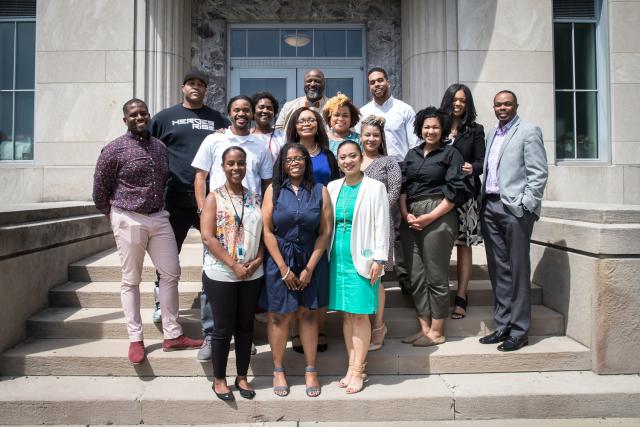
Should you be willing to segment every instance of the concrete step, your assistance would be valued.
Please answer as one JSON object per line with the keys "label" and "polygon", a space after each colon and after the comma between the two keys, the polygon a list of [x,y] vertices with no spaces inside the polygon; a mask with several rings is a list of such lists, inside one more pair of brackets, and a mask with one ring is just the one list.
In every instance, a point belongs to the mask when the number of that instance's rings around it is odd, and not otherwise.
{"label": "concrete step", "polygon": [[[399,339],[387,339],[383,348],[368,355],[367,373],[374,375],[419,375],[441,373],[513,372],[575,370],[587,370],[591,368],[590,350],[568,337],[530,337],[530,344],[520,351],[508,353],[499,352],[496,345],[481,345],[476,337],[454,338],[436,348],[419,348],[401,343]],[[129,341],[120,339],[32,339],[0,355],[0,375],[52,375],[56,376],[75,375],[142,376],[212,376],[212,366],[210,362],[202,363],[196,360],[196,349],[177,352],[162,352],[160,340],[146,340],[147,360],[143,365],[133,366],[127,359]],[[328,351],[318,354],[317,366],[322,375],[341,375],[346,368],[346,354],[343,340],[334,339],[329,342]],[[271,376],[273,371],[273,360],[269,345],[257,343],[258,354],[252,357],[249,374],[255,376]],[[288,373],[300,375],[304,369],[304,357],[292,350],[289,344],[285,354]],[[235,356],[232,350],[228,364],[228,375],[235,375]]]}
{"label": "concrete step", "polygon": [[[45,338],[126,338],[125,322],[121,308],[49,308],[31,317],[27,323],[30,336]],[[448,320],[445,324],[445,332],[448,337],[478,336],[489,333],[493,327],[493,308],[486,306],[470,307],[466,318],[458,320]],[[546,307],[537,305],[532,307],[532,327],[530,332],[531,336],[564,335],[564,324],[562,315]],[[419,328],[414,311],[409,308],[387,308],[384,313],[389,338],[409,336]],[[201,335],[200,314],[198,309],[190,309],[180,311],[180,321],[184,327],[185,334],[196,337]],[[146,339],[162,339],[161,325],[152,323],[152,309],[142,309],[141,314]],[[341,314],[336,312],[328,312],[326,323],[326,329],[329,336],[340,337],[342,333]],[[255,332],[257,339],[266,336],[266,327],[257,322]]]}
{"label": "concrete step", "polygon": [[[50,306],[57,307],[82,307],[86,308],[97,307],[120,307],[120,282],[68,282],[54,288],[50,292]],[[494,301],[493,293],[489,280],[476,280],[469,283],[468,296],[471,306],[493,305]],[[181,282],[179,286],[180,300],[180,306],[187,308],[200,308],[199,295],[201,287],[201,282]],[[396,282],[385,282],[386,294],[386,307],[414,307],[411,297],[402,294]],[[140,285],[141,307],[152,307],[154,302],[153,289],[155,285],[151,282],[145,282]],[[542,304],[542,289],[536,285],[532,285],[532,305]],[[453,304],[457,282],[450,282],[451,304]]]}
{"label": "concrete step", "polygon": [[202,377],[161,377],[153,379],[132,377],[69,377],[37,376],[0,378],[0,409],[3,424],[103,424],[200,424],[213,420],[218,423],[236,423],[282,421],[357,421],[364,422],[528,418],[636,417],[640,415],[640,378],[636,375],[612,375],[600,376],[587,371],[569,372],[471,374],[447,374],[424,376],[371,376],[364,390],[356,395],[347,395],[344,390],[337,387],[338,376],[321,376],[322,394],[317,398],[305,397],[303,377],[289,376],[291,392],[285,399],[272,394],[271,377],[259,377],[251,381],[258,392],[254,400],[243,400],[234,389],[237,401],[227,403],[216,399],[211,390],[211,381]]}
{"label": "concrete step", "polygon": [[[121,277],[120,260],[118,252],[114,248],[94,255],[69,265],[69,280],[76,282],[100,281],[105,282],[119,282]],[[181,280],[186,281],[197,282],[201,280],[202,270],[202,244],[184,244],[180,256],[180,263],[182,271]],[[483,247],[473,247],[474,261],[471,274],[471,280],[484,280],[488,279],[486,260]],[[145,257],[142,277],[142,281],[154,281],[156,277],[155,269],[148,255]],[[455,250],[450,265],[450,277],[452,281],[456,279]],[[392,274],[390,278],[396,277]]]}

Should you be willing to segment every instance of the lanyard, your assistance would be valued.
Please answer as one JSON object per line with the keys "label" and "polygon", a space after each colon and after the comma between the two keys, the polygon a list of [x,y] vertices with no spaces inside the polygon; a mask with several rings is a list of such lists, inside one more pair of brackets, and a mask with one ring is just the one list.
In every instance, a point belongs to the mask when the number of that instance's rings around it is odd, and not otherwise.
{"label": "lanyard", "polygon": [[225,182],[225,189],[227,192],[231,204],[235,214],[235,219],[237,226],[238,230],[243,224],[244,213],[245,203],[245,197],[244,188],[242,191],[242,202],[241,215],[239,216],[235,206],[233,200],[232,196],[227,187]]}

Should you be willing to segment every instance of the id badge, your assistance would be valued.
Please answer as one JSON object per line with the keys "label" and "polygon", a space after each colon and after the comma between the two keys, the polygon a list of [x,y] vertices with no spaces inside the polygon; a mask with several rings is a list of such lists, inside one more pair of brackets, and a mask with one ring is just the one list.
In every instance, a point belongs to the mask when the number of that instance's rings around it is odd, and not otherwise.
{"label": "id badge", "polygon": [[244,260],[245,256],[245,252],[244,248],[242,244],[238,244],[237,249],[237,260],[241,261]]}

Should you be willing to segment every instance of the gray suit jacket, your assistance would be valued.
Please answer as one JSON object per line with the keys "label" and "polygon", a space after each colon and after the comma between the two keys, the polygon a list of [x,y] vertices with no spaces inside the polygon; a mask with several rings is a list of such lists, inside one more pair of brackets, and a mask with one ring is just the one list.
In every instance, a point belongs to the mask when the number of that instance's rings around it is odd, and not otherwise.
{"label": "gray suit jacket", "polygon": [[[523,208],[540,218],[541,203],[548,176],[547,159],[540,128],[522,120],[518,117],[508,133],[499,153],[497,172],[501,200],[515,216],[520,217],[524,215]],[[488,132],[486,140],[486,152],[484,164],[485,178],[482,185],[482,194],[486,194],[486,178],[488,174],[488,159],[496,130],[494,128]]]}

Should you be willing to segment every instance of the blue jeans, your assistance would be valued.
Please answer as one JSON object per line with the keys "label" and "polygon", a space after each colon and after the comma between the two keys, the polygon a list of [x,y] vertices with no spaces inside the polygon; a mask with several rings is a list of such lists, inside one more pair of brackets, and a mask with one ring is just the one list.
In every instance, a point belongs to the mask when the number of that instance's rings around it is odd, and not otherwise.
{"label": "blue jeans", "polygon": [[208,302],[206,294],[203,288],[200,294],[201,318],[202,332],[203,336],[211,335],[213,332],[214,323],[212,310],[211,306]]}

